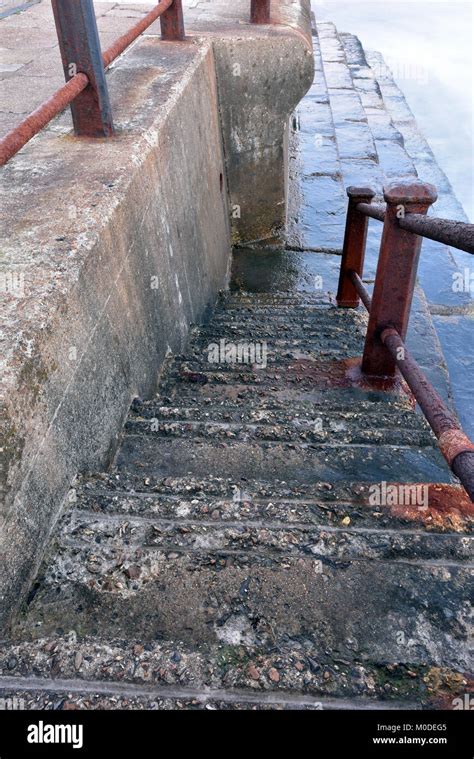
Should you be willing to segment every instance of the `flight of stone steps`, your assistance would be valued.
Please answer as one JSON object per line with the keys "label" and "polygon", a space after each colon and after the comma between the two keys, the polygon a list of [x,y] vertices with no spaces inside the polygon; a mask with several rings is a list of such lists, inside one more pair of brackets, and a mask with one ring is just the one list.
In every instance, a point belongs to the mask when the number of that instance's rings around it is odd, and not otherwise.
{"label": "flight of stone steps", "polygon": [[[210,323],[194,330],[185,355],[168,358],[155,399],[133,401],[112,471],[81,479],[72,490],[30,594],[8,637],[0,646],[0,695],[28,708],[75,709],[258,709],[451,708],[453,699],[473,692],[471,637],[472,537],[473,509],[465,494],[453,481],[425,422],[401,387],[388,392],[355,382],[366,326],[365,312],[340,310],[333,306],[339,259],[329,253],[341,250],[346,210],[345,187],[351,184],[372,184],[379,191],[387,178],[415,175],[416,165],[406,147],[422,160],[426,153],[391,82],[373,57],[370,66],[356,38],[338,33],[332,24],[319,24],[315,36],[316,78],[312,89],[299,108],[299,157],[302,179],[290,228],[290,251],[235,251],[233,289],[222,296]],[[422,292],[416,291],[410,347],[445,397],[450,396],[442,358]],[[409,483],[420,486],[417,503],[386,499],[387,487]],[[370,225],[366,275],[373,275],[381,229]],[[448,216],[456,212],[441,176],[433,176]],[[229,365],[226,350],[240,346],[254,362]],[[436,254],[426,259],[441,264]]]}
{"label": "flight of stone steps", "polygon": [[[133,402],[113,469],[79,482],[52,539],[45,561],[9,639],[0,648],[0,696],[19,699],[26,708],[246,709],[419,708],[431,705],[443,707],[469,688],[469,589],[472,578],[472,509],[445,466],[430,431],[403,390],[383,391],[352,385],[351,373],[362,348],[366,319],[362,312],[335,308],[331,294],[232,291],[223,295],[209,324],[194,330],[185,355],[170,357],[154,400]],[[372,486],[386,482],[432,483],[429,504],[374,504]],[[253,364],[227,364],[226,353],[212,353],[220,343],[266,347]]]}

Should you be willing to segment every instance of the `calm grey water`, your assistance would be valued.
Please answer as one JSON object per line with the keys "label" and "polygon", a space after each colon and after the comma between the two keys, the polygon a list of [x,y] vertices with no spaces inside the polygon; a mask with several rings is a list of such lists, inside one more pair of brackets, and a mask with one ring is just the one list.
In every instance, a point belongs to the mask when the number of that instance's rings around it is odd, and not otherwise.
{"label": "calm grey water", "polygon": [[470,220],[474,222],[474,213],[473,60],[474,4],[463,0],[446,2],[407,0],[372,2],[357,0],[342,2],[338,0],[312,1],[317,20],[333,21],[340,32],[348,32],[358,36],[365,48],[379,51],[383,54],[407,100],[440,165],[448,177]]}

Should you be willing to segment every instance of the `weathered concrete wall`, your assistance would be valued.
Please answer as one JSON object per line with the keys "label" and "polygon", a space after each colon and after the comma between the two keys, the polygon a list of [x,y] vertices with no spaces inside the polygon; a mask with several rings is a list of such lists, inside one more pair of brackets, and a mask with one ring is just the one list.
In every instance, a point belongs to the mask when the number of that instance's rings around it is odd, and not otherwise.
{"label": "weathered concrete wall", "polygon": [[212,45],[194,42],[161,46],[158,40],[146,39],[124,58],[109,78],[118,136],[110,142],[75,141],[60,120],[34,141],[3,170],[2,272],[21,271],[25,292],[7,295],[2,376],[2,470],[0,618],[2,625],[29,582],[71,482],[78,471],[98,468],[113,453],[125,414],[134,395],[149,396],[155,389],[159,368],[167,351],[181,348],[191,322],[200,321],[226,280],[230,249],[230,236]]}
{"label": "weathered concrete wall", "polygon": [[234,245],[263,240],[281,239],[284,235],[287,216],[288,192],[288,128],[290,115],[311,84],[313,73],[308,49],[301,37],[275,36],[260,41],[258,45],[250,40],[222,40],[214,45],[219,84],[221,116],[232,213],[231,218]]}
{"label": "weathered concrete wall", "polygon": [[231,5],[225,0],[213,0],[208,3],[198,3],[194,15],[191,8],[186,8],[186,16],[192,35],[202,33],[213,40],[218,78],[219,101],[232,212],[231,221],[234,244],[241,244],[264,240],[279,239],[283,235],[287,217],[288,184],[287,145],[289,117],[313,83],[314,65],[312,42],[310,0],[273,0],[271,8],[271,25],[259,26],[248,24],[250,0],[234,0]]}

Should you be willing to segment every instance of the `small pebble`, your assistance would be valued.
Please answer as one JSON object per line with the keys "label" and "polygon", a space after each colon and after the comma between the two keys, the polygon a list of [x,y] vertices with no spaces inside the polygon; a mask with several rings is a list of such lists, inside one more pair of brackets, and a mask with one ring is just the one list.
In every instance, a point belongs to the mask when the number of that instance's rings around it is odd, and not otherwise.
{"label": "small pebble", "polygon": [[82,664],[83,660],[83,656],[81,652],[77,652],[75,656],[74,662],[75,670],[79,670]]}
{"label": "small pebble", "polygon": [[260,674],[258,670],[254,665],[250,665],[248,668],[248,675],[254,680],[259,680],[260,678]]}
{"label": "small pebble", "polygon": [[279,672],[275,668],[271,668],[268,673],[269,679],[276,683],[280,681],[280,676]]}
{"label": "small pebble", "polygon": [[126,576],[130,579],[134,580],[139,578],[141,571],[139,566],[135,565],[130,565],[125,571]]}

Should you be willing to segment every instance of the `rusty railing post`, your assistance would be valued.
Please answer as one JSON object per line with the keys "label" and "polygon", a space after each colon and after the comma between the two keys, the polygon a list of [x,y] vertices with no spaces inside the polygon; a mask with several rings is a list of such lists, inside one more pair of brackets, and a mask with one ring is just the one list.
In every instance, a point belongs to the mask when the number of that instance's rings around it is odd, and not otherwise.
{"label": "rusty railing post", "polygon": [[396,362],[382,342],[381,335],[386,328],[394,328],[405,341],[415,283],[422,238],[401,228],[397,220],[411,213],[425,215],[430,205],[436,201],[437,194],[434,186],[417,180],[395,182],[384,188],[384,195],[387,205],[371,308],[362,364],[362,372],[368,376],[383,377],[394,377],[396,369]]}
{"label": "rusty railing post", "polygon": [[52,4],[66,82],[70,80],[75,74],[82,73],[88,76],[89,84],[71,103],[71,110],[76,136],[93,137],[105,137],[113,135],[113,123],[94,8],[92,0],[52,0]]}
{"label": "rusty railing post", "polygon": [[270,24],[270,10],[271,0],[251,0],[251,23],[260,24]]}
{"label": "rusty railing post", "polygon": [[184,20],[182,6],[182,0],[174,0],[170,8],[163,13],[160,18],[161,28],[161,36],[164,41],[177,41],[185,39],[185,35]]}
{"label": "rusty railing post", "polygon": [[347,193],[349,200],[346,221],[345,233],[337,298],[338,307],[357,308],[360,302],[360,298],[349,275],[350,271],[355,271],[362,279],[369,218],[357,210],[358,203],[370,203],[375,195],[374,191],[369,188],[347,187]]}

